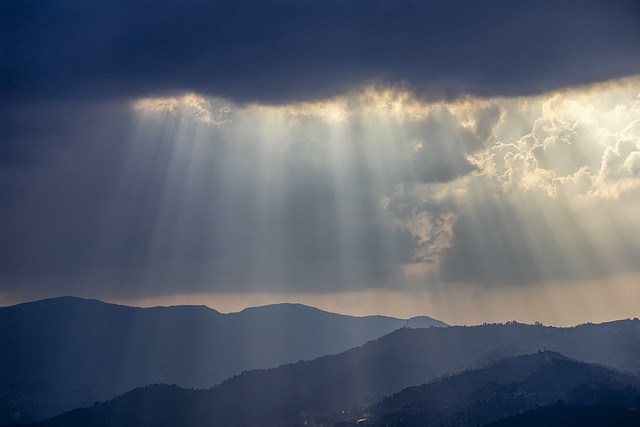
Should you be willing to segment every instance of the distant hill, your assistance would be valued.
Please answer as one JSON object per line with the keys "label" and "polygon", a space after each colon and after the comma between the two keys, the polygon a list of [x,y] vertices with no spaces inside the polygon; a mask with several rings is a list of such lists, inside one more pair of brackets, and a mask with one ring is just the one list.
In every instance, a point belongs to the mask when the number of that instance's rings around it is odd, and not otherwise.
{"label": "distant hill", "polygon": [[[592,405],[610,405],[598,408],[603,413],[611,413],[610,406],[628,409],[640,409],[640,377],[625,375],[607,368],[574,361],[554,352],[547,351],[535,354],[504,359],[486,368],[464,372],[454,376],[448,377],[417,387],[410,387],[383,400],[358,416],[367,418],[366,422],[355,422],[343,424],[364,427],[378,427],[391,425],[414,426],[425,426],[432,425],[443,426],[483,424],[561,401],[576,406],[592,406],[591,411],[596,412]],[[538,421],[552,415],[547,413],[538,417]]]}
{"label": "distant hill", "polygon": [[406,321],[382,317],[356,318],[328,313],[309,307],[287,304],[250,309],[234,314],[225,315],[204,307],[162,307],[146,309],[127,307],[73,298],[61,298],[0,309],[0,408],[5,416],[0,423],[13,423],[18,411],[22,422],[56,414],[73,407],[88,406],[149,383],[179,384],[184,387],[205,388],[225,378],[231,378],[208,391],[207,405],[218,409],[212,417],[223,425],[234,414],[225,408],[233,408],[248,420],[264,419],[273,422],[301,418],[303,414],[363,407],[406,387],[428,382],[438,376],[484,366],[505,357],[536,352],[545,349],[557,351],[574,359],[608,366],[633,373],[640,373],[640,320],[629,320],[564,328],[517,324],[417,329],[402,328],[359,347],[334,355],[266,370],[252,370],[338,352],[383,334],[384,330],[406,325]]}
{"label": "distant hill", "polygon": [[[435,381],[429,384],[404,390],[368,409],[361,406],[350,407],[339,400],[349,396],[341,391],[344,383],[335,382],[338,377],[345,374],[344,366],[336,363],[326,382],[308,376],[312,371],[305,369],[302,363],[270,370],[243,374],[209,390],[187,390],[176,386],[156,385],[134,390],[108,402],[73,411],[32,425],[39,427],[77,427],[89,425],[97,427],[127,426],[132,427],[173,426],[193,427],[208,426],[265,426],[324,425],[372,427],[383,426],[474,426],[566,399],[571,405],[611,405],[611,399],[616,407],[640,409],[639,378],[605,368],[571,360],[559,354],[549,351],[499,361],[484,369],[467,371]],[[316,363],[336,362],[335,356],[320,358]],[[340,396],[329,404],[328,389]],[[318,393],[317,387],[326,388]]]}
{"label": "distant hill", "polygon": [[[0,308],[0,424],[32,421],[49,417],[76,407],[90,405],[95,401],[108,399],[132,389],[152,383],[178,384],[184,387],[207,388],[243,371],[259,368],[266,368],[344,351],[407,325],[407,320],[380,316],[356,317],[335,314],[298,304],[280,304],[243,310],[239,313],[223,314],[204,306],[188,306],[136,308],[71,297],[62,297]],[[410,325],[431,326],[447,326],[442,322],[426,317],[408,320]]]}

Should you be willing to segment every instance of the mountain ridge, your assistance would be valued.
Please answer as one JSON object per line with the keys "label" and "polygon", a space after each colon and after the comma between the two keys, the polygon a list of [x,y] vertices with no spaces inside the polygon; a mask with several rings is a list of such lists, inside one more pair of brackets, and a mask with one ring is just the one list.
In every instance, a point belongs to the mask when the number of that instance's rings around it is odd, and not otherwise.
{"label": "mountain ridge", "polygon": [[[0,308],[0,396],[0,423],[19,420],[25,422],[48,417],[76,407],[93,403],[150,383],[174,383],[186,387],[207,388],[245,370],[273,367],[302,360],[309,360],[327,354],[336,354],[386,334],[406,324],[405,319],[345,316],[302,305],[287,305],[265,306],[236,313],[225,314],[205,306],[134,307],[75,297],[65,296]],[[434,319],[433,326],[445,324]]]}
{"label": "mountain ridge", "polygon": [[[10,415],[51,396],[62,396],[56,410],[89,405],[152,383],[179,384],[184,387],[208,389],[207,384],[179,382],[175,378],[222,379],[216,383],[243,395],[252,396],[256,402],[272,402],[273,411],[290,411],[311,393],[316,397],[316,409],[321,406],[370,404],[386,395],[435,378],[481,367],[506,357],[548,349],[557,351],[569,357],[633,373],[640,373],[640,321],[633,319],[563,328],[515,323],[439,328],[406,328],[407,320],[395,319],[394,331],[383,336],[379,327],[389,320],[383,317],[359,318],[338,315],[300,305],[287,305],[225,314],[203,307],[178,306],[141,309],[71,298],[62,302],[85,308],[79,311],[26,309],[40,315],[30,317],[29,328],[16,328],[16,322],[6,322],[6,310],[0,308],[0,338],[14,354],[0,350],[0,404],[0,415],[5,411],[4,423],[11,423]],[[305,321],[285,316],[262,316],[275,313],[302,313],[313,314]],[[252,387],[249,378],[261,378],[262,385],[271,385],[274,390]],[[363,340],[367,333],[374,337],[362,345],[348,346],[356,336]],[[222,333],[225,345],[207,338]],[[337,373],[331,368],[336,364],[343,366]],[[16,405],[16,395],[27,397]],[[216,320],[215,327],[206,326],[211,319]],[[343,350],[337,349],[336,343],[343,343]]]}
{"label": "mountain ridge", "polygon": [[533,354],[516,356],[500,360],[484,368],[466,371],[457,375],[441,378],[419,386],[409,387],[382,400],[370,408],[367,422],[355,423],[363,427],[376,427],[390,425],[419,426],[430,425],[472,425],[483,424],[561,401],[577,405],[607,404],[627,408],[640,409],[640,377],[628,375],[608,368],[577,361],[556,352],[546,350]]}
{"label": "mountain ridge", "polygon": [[[268,370],[246,372],[208,390],[187,390],[176,386],[154,385],[136,389],[109,401],[86,408],[77,409],[48,420],[33,424],[34,427],[79,427],[87,424],[102,427],[113,427],[121,425],[136,427],[181,425],[187,427],[240,425],[249,426],[286,425],[324,425],[374,427],[393,425],[413,426],[438,425],[474,425],[493,421],[565,399],[571,404],[580,405],[612,404],[606,397],[614,393],[623,393],[625,400],[618,398],[617,407],[640,409],[640,378],[571,359],[556,352],[541,351],[537,353],[502,359],[485,368],[469,370],[400,391],[368,409],[348,401],[319,402],[314,383],[305,388],[304,365],[323,363],[338,356],[326,356],[311,362],[301,362]],[[286,371],[298,370],[291,378],[297,379],[295,385],[288,381]],[[338,377],[347,365],[338,368],[330,377]],[[330,384],[334,392],[341,393],[340,385]],[[401,395],[413,392],[415,396],[402,400]],[[272,383],[267,376],[277,377],[279,381]],[[287,393],[281,393],[293,386]]]}
{"label": "mountain ridge", "polygon": [[109,302],[104,301],[94,298],[86,298],[66,295],[36,300],[23,302],[6,306],[0,306],[0,310],[31,306],[35,307],[52,302],[65,302],[76,303],[80,302],[93,303],[98,303],[103,306],[124,307],[134,309],[146,310],[159,309],[173,309],[188,308],[205,309],[224,316],[233,315],[244,314],[278,308],[301,308],[348,318],[359,319],[390,319],[403,321],[424,320],[433,322],[434,327],[446,327],[451,325],[429,316],[422,315],[405,318],[383,315],[367,315],[361,316],[337,313],[325,310],[312,306],[300,303],[293,303],[285,302],[246,307],[241,310],[225,313],[203,304],[182,304],[165,306],[161,305],[145,307]]}

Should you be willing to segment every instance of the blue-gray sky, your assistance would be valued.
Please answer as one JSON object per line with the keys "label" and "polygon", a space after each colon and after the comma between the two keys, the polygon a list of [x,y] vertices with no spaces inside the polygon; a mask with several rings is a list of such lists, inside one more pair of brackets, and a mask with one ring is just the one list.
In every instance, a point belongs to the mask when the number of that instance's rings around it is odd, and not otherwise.
{"label": "blue-gray sky", "polygon": [[630,303],[640,296],[631,284],[639,276],[640,239],[634,219],[640,208],[640,85],[640,7],[637,1],[377,1],[373,0],[285,1],[7,1],[2,2],[0,45],[0,303],[69,294],[121,301],[205,302],[222,308],[262,301],[296,300],[345,312],[441,316],[447,322],[506,320],[515,315],[561,323],[635,316]]}

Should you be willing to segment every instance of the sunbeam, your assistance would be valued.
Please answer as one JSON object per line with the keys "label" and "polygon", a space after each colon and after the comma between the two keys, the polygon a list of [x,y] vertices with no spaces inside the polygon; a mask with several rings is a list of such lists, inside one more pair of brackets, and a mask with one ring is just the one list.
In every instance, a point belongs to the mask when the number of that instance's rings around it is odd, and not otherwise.
{"label": "sunbeam", "polygon": [[186,427],[245,425],[363,426],[400,425],[492,425],[544,415],[542,425],[570,410],[568,419],[598,421],[589,411],[640,425],[638,380],[626,374],[640,372],[640,27],[638,0],[490,0],[385,0],[81,1],[3,0],[0,39],[0,425],[99,426],[181,425]]}
{"label": "sunbeam", "polygon": [[[539,299],[528,296],[539,288],[542,294],[554,292],[544,283],[607,280],[636,271],[638,248],[630,212],[639,208],[628,198],[640,188],[634,157],[638,151],[638,79],[630,79],[524,98],[464,99],[459,101],[430,103],[400,89],[374,87],[325,101],[276,106],[254,104],[240,105],[191,94],[176,98],[139,100],[133,103],[141,131],[133,139],[122,181],[123,193],[132,200],[148,198],[146,205],[118,202],[113,205],[146,209],[137,220],[133,210],[116,215],[125,222],[119,230],[141,227],[148,235],[132,241],[129,257],[141,255],[145,268],[125,272],[141,275],[150,286],[139,294],[157,300],[208,294],[235,295],[232,300],[250,304],[256,294],[261,301],[314,300],[328,302],[324,296],[346,291],[364,295],[368,292],[408,292],[448,318],[469,309],[460,297],[445,309],[442,294],[475,295],[503,293],[506,308],[517,301],[522,313],[535,313]],[[402,314],[398,293],[395,302],[377,299],[381,310]],[[549,306],[562,313],[569,309],[556,300],[541,311],[551,318],[571,318],[571,314],[551,315]],[[606,317],[594,302],[583,310]],[[141,260],[128,259],[126,265],[139,265]],[[627,299],[629,295],[609,295],[611,299]],[[170,283],[181,283],[178,291]]]}

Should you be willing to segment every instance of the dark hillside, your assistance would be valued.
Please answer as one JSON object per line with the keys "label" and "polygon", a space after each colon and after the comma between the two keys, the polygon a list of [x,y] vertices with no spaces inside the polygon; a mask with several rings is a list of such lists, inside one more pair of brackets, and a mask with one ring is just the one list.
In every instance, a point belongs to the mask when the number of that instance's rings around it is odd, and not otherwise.
{"label": "dark hillside", "polygon": [[[633,334],[637,321],[621,321],[596,326],[608,332],[598,334],[600,341],[581,342],[594,327],[590,325],[567,329],[515,324],[435,329],[401,329],[365,345],[340,354],[283,366],[275,369],[250,371],[234,377],[211,389],[200,392],[194,400],[189,400],[189,417],[185,417],[181,425],[203,426],[199,413],[212,425],[277,425],[281,423],[324,423],[341,420],[348,422],[355,413],[359,418],[377,414],[377,418],[369,420],[372,425],[385,425],[389,419],[409,422],[413,413],[417,425],[431,419],[463,423],[472,420],[487,422],[541,405],[551,404],[560,398],[572,399],[587,404],[611,401],[636,401],[637,378],[599,366],[576,362],[554,352],[546,351],[518,358],[508,358],[481,370],[464,371],[485,364],[498,353],[517,352],[536,345],[542,348],[554,345],[579,353],[580,359],[593,358],[590,348],[601,358],[603,353],[597,348],[604,342],[629,351],[629,364],[616,367],[630,371],[634,368],[634,346],[640,337]],[[366,407],[385,396],[415,384],[426,383],[439,376],[463,371],[460,375],[450,375],[424,386],[404,390],[367,411]],[[121,399],[126,396],[97,407],[112,414],[122,412]],[[181,400],[177,396],[169,401],[157,402],[150,406],[169,406]],[[66,425],[75,425],[72,418],[64,418]]]}
{"label": "dark hillside", "polygon": [[[64,297],[0,308],[0,423],[27,422],[52,416],[79,406],[86,406],[150,383],[178,384],[184,387],[207,388],[243,371],[259,368],[266,368],[344,351],[386,334],[405,325],[407,320],[376,316],[358,318],[330,313],[298,304],[284,304],[248,309],[239,313],[223,314],[203,306],[158,307],[143,309],[69,297]],[[444,326],[442,322],[431,320],[431,325]],[[429,324],[428,317],[414,320]]]}

